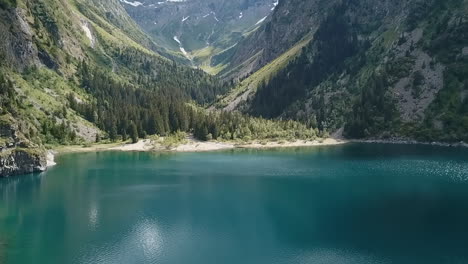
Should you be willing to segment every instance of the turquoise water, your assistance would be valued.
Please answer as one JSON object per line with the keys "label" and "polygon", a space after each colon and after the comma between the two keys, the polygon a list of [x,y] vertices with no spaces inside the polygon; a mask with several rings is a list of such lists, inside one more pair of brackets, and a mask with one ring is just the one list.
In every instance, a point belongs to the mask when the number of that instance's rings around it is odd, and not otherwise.
{"label": "turquoise water", "polygon": [[44,173],[0,180],[0,263],[132,263],[217,264],[368,263],[468,263],[468,149],[446,148],[441,147],[367,144],[352,144],[341,146],[280,150],[239,150],[226,152],[169,154],[112,152],[69,154],[58,157],[58,165]]}

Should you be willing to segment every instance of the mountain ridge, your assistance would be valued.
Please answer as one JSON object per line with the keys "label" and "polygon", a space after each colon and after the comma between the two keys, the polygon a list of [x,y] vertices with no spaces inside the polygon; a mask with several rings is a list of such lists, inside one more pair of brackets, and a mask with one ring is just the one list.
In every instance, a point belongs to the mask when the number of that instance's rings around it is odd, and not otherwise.
{"label": "mountain ridge", "polygon": [[133,18],[153,39],[158,44],[173,53],[186,58],[186,64],[200,67],[209,72],[216,73],[226,66],[210,58],[233,48],[248,32],[255,30],[261,22],[261,19],[269,15],[275,7],[277,3],[271,0],[244,0],[226,1],[222,0],[210,1],[191,0],[185,1],[166,1],[149,0],[140,2],[121,1],[122,5]]}
{"label": "mountain ridge", "polygon": [[[462,52],[468,45],[465,32],[467,1],[406,1],[397,5],[389,1],[336,1],[334,9],[336,14],[329,13],[319,26],[310,43],[302,50],[301,55],[292,61],[277,74],[259,81],[257,92],[244,98],[236,109],[258,116],[299,120],[330,133],[344,127],[348,137],[399,137],[414,138],[424,141],[466,141],[466,112],[466,57]],[[336,35],[332,32],[343,32]]]}

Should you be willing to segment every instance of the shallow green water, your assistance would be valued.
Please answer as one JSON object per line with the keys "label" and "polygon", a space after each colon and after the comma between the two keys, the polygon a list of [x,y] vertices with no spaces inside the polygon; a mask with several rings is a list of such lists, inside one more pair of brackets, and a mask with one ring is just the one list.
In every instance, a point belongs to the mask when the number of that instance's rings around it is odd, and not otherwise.
{"label": "shallow green water", "polygon": [[195,264],[358,263],[468,263],[468,150],[441,147],[364,144],[352,144],[343,146],[267,151],[250,150],[206,153],[163,154],[110,152],[62,155],[58,159],[58,165],[42,174],[0,180],[0,263],[154,263]]}

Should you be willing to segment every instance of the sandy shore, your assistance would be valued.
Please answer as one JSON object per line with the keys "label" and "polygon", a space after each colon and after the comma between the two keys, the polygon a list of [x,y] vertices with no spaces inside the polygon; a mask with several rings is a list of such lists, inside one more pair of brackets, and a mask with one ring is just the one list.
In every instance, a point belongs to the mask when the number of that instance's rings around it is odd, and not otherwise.
{"label": "sandy shore", "polygon": [[[292,142],[276,142],[274,141],[263,143],[256,141],[244,144],[245,143],[223,142],[211,141],[205,142],[196,140],[192,138],[188,138],[185,143],[172,147],[168,147],[163,145],[158,141],[147,139],[141,140],[134,144],[113,143],[111,144],[99,144],[88,146],[62,146],[53,150],[57,153],[95,152],[98,151],[150,151],[173,152],[200,152],[224,150],[239,148],[250,148],[255,149],[276,148],[297,147],[320,146],[334,145],[347,143],[348,141],[329,138],[330,139],[309,141],[300,140]],[[50,160],[54,160],[52,156]]]}
{"label": "sandy shore", "polygon": [[299,147],[318,146],[322,146],[337,145],[347,143],[347,141],[330,138],[326,139],[322,140],[324,141],[316,141],[318,140],[310,141],[300,140],[293,142],[286,142],[282,143],[278,142],[267,142],[266,144],[262,144],[258,142],[255,142],[251,144],[247,144],[236,146],[239,148],[259,148],[257,149],[266,148],[274,148],[295,147]]}
{"label": "sandy shore", "polygon": [[110,148],[108,149],[110,150],[129,151],[149,151],[154,149],[156,147],[155,146],[152,140],[148,139],[144,139],[146,140],[140,140],[136,143],[132,144],[126,144]]}
{"label": "sandy shore", "polygon": [[174,148],[171,148],[170,151],[179,152],[198,152],[211,151],[222,150],[231,149],[235,148],[235,145],[230,143],[214,142],[203,142],[194,140],[190,140],[185,144],[183,144],[178,146]]}

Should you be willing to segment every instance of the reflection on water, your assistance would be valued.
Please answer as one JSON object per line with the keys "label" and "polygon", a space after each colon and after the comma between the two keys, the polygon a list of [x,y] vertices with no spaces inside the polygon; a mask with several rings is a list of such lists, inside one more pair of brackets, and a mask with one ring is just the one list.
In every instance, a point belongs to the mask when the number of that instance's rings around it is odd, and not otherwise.
{"label": "reflection on water", "polygon": [[79,261],[81,263],[97,263],[101,264],[108,263],[135,263],[138,258],[139,262],[144,261],[147,263],[154,263],[157,261],[162,249],[163,243],[158,227],[155,222],[151,222],[147,220],[143,220],[142,222],[138,223],[131,229],[121,236],[123,237],[118,242],[106,245],[98,250],[94,249],[89,249],[89,254],[85,255],[84,258]]}
{"label": "reflection on water", "polygon": [[94,229],[95,229],[98,222],[98,210],[97,205],[96,203],[92,203],[89,212],[89,226]]}
{"label": "reflection on water", "polygon": [[343,146],[291,149],[278,151],[264,150],[237,150],[224,152],[169,154],[131,153],[87,153],[58,156],[58,164],[46,173],[0,180],[0,263],[2,255],[1,239],[8,242],[8,247],[3,247],[5,263],[138,263],[245,264],[334,263],[468,263],[468,224],[468,150],[427,146],[408,146],[368,144],[351,144]]}

